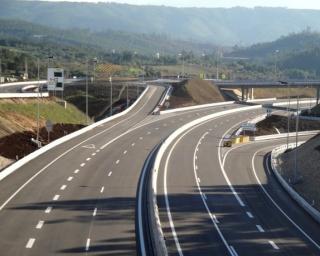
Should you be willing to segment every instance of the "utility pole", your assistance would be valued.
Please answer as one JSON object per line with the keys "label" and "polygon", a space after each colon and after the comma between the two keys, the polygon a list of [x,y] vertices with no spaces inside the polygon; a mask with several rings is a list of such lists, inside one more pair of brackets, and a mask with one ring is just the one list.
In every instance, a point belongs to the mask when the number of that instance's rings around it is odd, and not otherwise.
{"label": "utility pole", "polygon": [[2,60],[0,55],[0,85],[2,82]]}
{"label": "utility pole", "polygon": [[295,153],[294,158],[295,156],[294,163],[295,163],[294,170],[294,183],[296,183],[298,179],[297,176],[298,171],[297,170],[298,166],[297,161],[298,142],[298,138],[299,122],[299,96],[298,94],[297,101],[297,107],[296,124],[296,142]]}
{"label": "utility pole", "polygon": [[89,123],[89,118],[88,107],[89,109],[88,102],[88,79],[89,67],[88,58],[86,61],[86,112],[87,126]]}
{"label": "utility pole", "polygon": [[128,91],[128,87],[129,85],[127,82],[126,91],[126,106],[128,109],[129,103]]}
{"label": "utility pole", "polygon": [[114,115],[113,114],[113,89],[112,80],[112,76],[109,77],[110,85],[110,116]]}
{"label": "utility pole", "polygon": [[38,146],[39,148],[40,146],[39,138],[40,126],[40,119],[39,121],[40,117],[40,68],[39,57],[37,60],[37,74],[38,84],[37,101],[37,132],[36,139]]}

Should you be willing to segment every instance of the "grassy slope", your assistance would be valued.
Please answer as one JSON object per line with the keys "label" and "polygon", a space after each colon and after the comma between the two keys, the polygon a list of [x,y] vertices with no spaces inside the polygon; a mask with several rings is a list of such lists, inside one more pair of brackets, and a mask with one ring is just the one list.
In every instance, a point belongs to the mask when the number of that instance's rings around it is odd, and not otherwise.
{"label": "grassy slope", "polygon": [[[254,89],[254,97],[258,99],[261,98],[274,98],[272,97],[281,98],[287,98],[287,96],[288,92],[286,88],[272,88],[264,89],[256,88],[258,89]],[[292,95],[290,96],[295,96],[300,95],[300,97],[304,98],[304,97],[308,98],[309,97],[315,97],[316,95],[316,89],[310,88],[306,88],[300,89],[292,88],[290,94]]]}
{"label": "grassy slope", "polygon": [[[8,100],[6,99],[4,100],[0,100],[0,137],[8,135],[14,132],[34,131],[36,128],[37,99],[12,99]],[[40,125],[44,127],[46,120],[50,120],[54,123],[75,124],[84,124],[86,120],[85,115],[72,105],[68,104],[66,109],[62,106],[54,101],[52,100],[47,99],[41,100],[40,107]]]}

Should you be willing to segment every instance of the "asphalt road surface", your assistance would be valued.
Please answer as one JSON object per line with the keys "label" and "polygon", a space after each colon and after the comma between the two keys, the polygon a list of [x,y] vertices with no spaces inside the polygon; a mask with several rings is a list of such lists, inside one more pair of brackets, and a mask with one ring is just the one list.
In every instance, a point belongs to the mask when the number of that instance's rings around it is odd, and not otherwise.
{"label": "asphalt road surface", "polygon": [[156,106],[164,90],[161,86],[152,86],[141,101],[130,113],[113,121],[100,126],[51,150],[25,165],[17,171],[0,182],[0,241],[1,255],[130,255],[136,255],[135,209],[137,185],[143,164],[152,148],[176,129],[189,121],[208,114],[242,106],[235,105],[215,107],[162,116],[152,116],[148,114]]}
{"label": "asphalt road surface", "polygon": [[285,144],[285,140],[275,140],[267,142],[248,143],[240,147],[235,147],[231,150],[221,147],[221,140],[226,133],[240,122],[249,117],[253,117],[266,111],[262,109],[248,111],[224,116],[192,128],[178,137],[166,151],[161,163],[157,185],[158,194],[157,198],[162,227],[166,240],[169,255],[272,255],[320,255],[320,226],[294,202],[276,181],[268,165],[268,152],[277,145]]}

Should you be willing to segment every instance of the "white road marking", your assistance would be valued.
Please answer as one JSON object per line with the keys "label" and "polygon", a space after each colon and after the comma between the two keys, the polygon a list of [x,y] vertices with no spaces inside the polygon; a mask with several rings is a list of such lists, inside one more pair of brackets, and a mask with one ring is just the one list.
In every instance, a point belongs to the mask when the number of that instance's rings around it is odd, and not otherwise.
{"label": "white road marking", "polygon": [[[254,164],[254,160],[258,152],[265,150],[266,149],[261,149],[257,151],[256,151],[252,158],[252,162],[251,162],[254,175],[260,187],[265,194],[278,210],[296,227],[310,242],[316,246],[319,251],[320,249],[320,245],[313,240],[301,227],[290,218],[274,200],[262,184],[256,172],[256,170]],[[267,168],[270,172],[269,168],[269,165],[267,164]]]}
{"label": "white road marking", "polygon": [[116,164],[119,164],[120,160],[118,160],[117,159]]}
{"label": "white road marking", "polygon": [[152,133],[150,131],[146,134],[150,135]]}
{"label": "white road marking", "polygon": [[104,186],[103,186],[100,191],[100,193],[103,193],[104,189]]}
{"label": "white road marking", "polygon": [[41,229],[43,227],[44,223],[44,221],[40,220],[36,226],[36,229]]}
{"label": "white road marking", "polygon": [[70,181],[74,178],[71,176],[69,177],[68,177],[67,181]]}
{"label": "white road marking", "polygon": [[80,172],[79,171],[81,170],[77,169],[73,172],[76,174]]}
{"label": "white road marking", "polygon": [[52,207],[47,207],[45,211],[46,214],[47,212],[47,214],[51,212],[52,211]]}
{"label": "white road marking", "polygon": [[269,242],[272,247],[276,250],[277,250],[281,249],[276,245],[274,241],[270,240]]}
{"label": "white road marking", "polygon": [[60,189],[61,190],[65,190],[67,186],[68,185],[62,185]]}
{"label": "white road marking", "polygon": [[138,138],[141,140],[143,140],[143,137]]}
{"label": "white road marking", "polygon": [[261,225],[256,225],[256,229],[257,228],[259,232],[264,233],[265,231],[262,227]]}
{"label": "white road marking", "polygon": [[233,246],[230,246],[230,248],[232,252],[232,256],[238,256],[238,254]]}
{"label": "white road marking", "polygon": [[110,177],[112,175],[112,171],[110,171],[108,175]]}
{"label": "white road marking", "polygon": [[251,212],[246,212],[247,216],[250,218],[254,218],[254,217]]}
{"label": "white road marking", "polygon": [[86,242],[86,245],[85,250],[88,251],[89,251],[90,247],[90,241],[91,241],[89,237]]}
{"label": "white road marking", "polygon": [[93,156],[94,156],[97,154],[95,153],[90,154]]}
{"label": "white road marking", "polygon": [[96,216],[97,212],[97,208],[95,208],[93,212],[93,216]]}
{"label": "white road marking", "polygon": [[126,149],[123,153],[124,155],[127,154],[127,150]]}
{"label": "white road marking", "polygon": [[99,153],[100,152],[99,148],[97,151],[96,149],[96,153]]}
{"label": "white road marking", "polygon": [[131,145],[132,147],[135,146],[135,143],[132,143]]}
{"label": "white road marking", "polygon": [[81,167],[84,167],[85,165],[85,163],[80,164]]}
{"label": "white road marking", "polygon": [[92,158],[87,158],[86,161],[90,161],[91,159]]}
{"label": "white road marking", "polygon": [[197,178],[199,183],[201,183],[201,181],[199,177]]}
{"label": "white road marking", "polygon": [[53,201],[57,201],[60,197],[60,195],[56,195],[53,197]]}
{"label": "white road marking", "polygon": [[196,164],[195,169],[198,170],[198,166]]}
{"label": "white road marking", "polygon": [[215,222],[215,223],[219,224],[220,223],[215,214],[213,214],[209,213],[211,214],[211,218],[213,218]]}
{"label": "white road marking", "polygon": [[207,197],[205,193],[202,193],[202,197],[203,196],[206,201],[207,199]]}
{"label": "white road marking", "polygon": [[156,126],[155,130],[159,130],[158,126],[157,128]]}
{"label": "white road marking", "polygon": [[26,245],[26,249],[27,248],[29,249],[33,247],[34,243],[36,240],[35,238],[30,238],[27,243]]}

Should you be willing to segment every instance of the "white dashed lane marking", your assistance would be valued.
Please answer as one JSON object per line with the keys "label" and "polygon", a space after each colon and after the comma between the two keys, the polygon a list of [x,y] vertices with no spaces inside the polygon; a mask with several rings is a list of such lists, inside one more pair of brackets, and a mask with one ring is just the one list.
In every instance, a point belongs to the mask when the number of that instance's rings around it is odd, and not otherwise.
{"label": "white dashed lane marking", "polygon": [[254,218],[251,212],[246,212],[247,216],[250,218]]}
{"label": "white dashed lane marking", "polygon": [[47,207],[45,211],[45,213],[50,213],[52,211],[52,207]]}
{"label": "white dashed lane marking", "polygon": [[97,208],[95,208],[93,212],[93,216],[96,216],[97,212]]}
{"label": "white dashed lane marking", "polygon": [[265,232],[261,225],[256,225],[256,229],[257,228],[259,232],[264,233]]}
{"label": "white dashed lane marking", "polygon": [[123,153],[124,155],[127,154],[127,150],[126,149]]}
{"label": "white dashed lane marking", "polygon": [[60,195],[56,195],[53,197],[53,201],[57,201],[60,197]]}
{"label": "white dashed lane marking", "polygon": [[84,167],[85,165],[85,163],[80,164],[81,167]]}
{"label": "white dashed lane marking", "polygon": [[62,185],[60,189],[61,190],[65,190],[67,186],[68,185]]}
{"label": "white dashed lane marking", "polygon": [[72,181],[73,177],[71,176],[69,177],[68,177],[67,181]]}
{"label": "white dashed lane marking", "polygon": [[44,223],[44,221],[40,220],[36,226],[36,229],[41,229],[43,227]]}
{"label": "white dashed lane marking", "polygon": [[104,189],[104,186],[103,186],[100,191],[100,193],[103,193]]}
{"label": "white dashed lane marking", "polygon": [[119,164],[120,160],[118,160],[117,159],[116,164]]}
{"label": "white dashed lane marking", "polygon": [[91,159],[92,158],[87,158],[86,161],[90,161]]}
{"label": "white dashed lane marking", "polygon": [[86,247],[85,250],[88,251],[89,251],[90,247],[90,240],[91,242],[90,238],[88,238],[86,243]]}
{"label": "white dashed lane marking", "polygon": [[73,172],[76,174],[81,170],[77,169]]}
{"label": "white dashed lane marking", "polygon": [[96,154],[97,153],[92,153],[92,156],[95,156]]}
{"label": "white dashed lane marking", "polygon": [[110,171],[108,175],[110,177],[112,175],[112,171]]}
{"label": "white dashed lane marking", "polygon": [[276,250],[279,250],[280,249],[274,242],[270,240],[269,242],[272,247]]}
{"label": "white dashed lane marking", "polygon": [[32,248],[36,239],[34,238],[30,238],[27,243],[26,246],[26,248],[30,249],[31,248]]}

